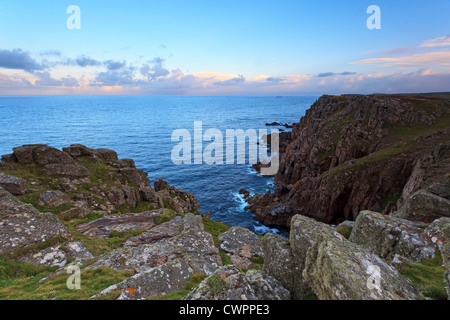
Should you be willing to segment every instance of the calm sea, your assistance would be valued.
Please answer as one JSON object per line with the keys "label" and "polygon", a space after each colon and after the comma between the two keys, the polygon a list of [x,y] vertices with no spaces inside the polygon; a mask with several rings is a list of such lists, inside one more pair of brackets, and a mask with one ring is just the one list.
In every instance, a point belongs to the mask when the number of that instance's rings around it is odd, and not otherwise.
{"label": "calm sea", "polygon": [[[264,125],[269,122],[297,123],[318,96],[107,96],[0,96],[0,154],[11,153],[13,147],[28,144],[43,143],[59,148],[78,143],[94,148],[104,147],[116,150],[120,158],[131,158],[135,160],[137,167],[147,171],[152,182],[162,176],[169,184],[193,193],[198,199],[203,213],[210,212],[213,219],[232,226],[239,225],[250,229],[260,234],[277,231],[259,223],[249,211],[244,210],[245,204],[237,192],[243,187],[253,193],[265,193],[271,186],[273,179],[259,176],[251,170],[249,165],[174,165],[171,160],[172,149],[177,143],[171,141],[172,132],[177,129],[188,129],[193,137],[194,121],[203,121],[203,131],[211,128],[220,129],[225,137],[225,129],[273,129]],[[209,143],[204,143],[204,149]]]}

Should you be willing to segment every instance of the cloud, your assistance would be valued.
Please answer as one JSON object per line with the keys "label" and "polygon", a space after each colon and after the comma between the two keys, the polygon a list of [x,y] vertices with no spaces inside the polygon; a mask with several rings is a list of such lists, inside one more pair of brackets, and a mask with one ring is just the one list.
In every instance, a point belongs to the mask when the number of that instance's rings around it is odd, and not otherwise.
{"label": "cloud", "polygon": [[352,64],[379,64],[383,67],[423,67],[429,64],[433,64],[450,65],[450,51],[440,51],[438,52],[432,52],[419,54],[415,54],[410,56],[396,57],[388,57],[365,59],[349,63]]}
{"label": "cloud", "polygon": [[440,37],[429,40],[424,41],[420,46],[421,47],[429,48],[432,47],[439,47],[450,46],[450,35],[448,35],[446,36]]}
{"label": "cloud", "polygon": [[40,64],[34,59],[26,52],[21,49],[15,49],[11,50],[0,50],[0,67],[8,69],[20,69],[28,72],[32,72],[37,70],[41,70],[45,67]]}
{"label": "cloud", "polygon": [[126,64],[126,62],[125,61],[119,62],[121,61],[106,60],[108,61],[104,61],[104,65],[106,66],[108,70],[117,70],[123,68]]}
{"label": "cloud", "polygon": [[99,61],[86,56],[81,56],[74,60],[70,60],[70,62],[75,64],[81,67],[99,66],[99,65],[103,64]]}
{"label": "cloud", "polygon": [[41,55],[39,56],[49,56],[60,57],[62,56],[62,52],[58,50],[48,50],[39,54]]}
{"label": "cloud", "polygon": [[347,72],[337,73],[331,72],[327,72],[325,73],[319,73],[319,74],[315,76],[320,78],[324,77],[335,76],[340,76],[353,75],[357,73],[353,72]]}
{"label": "cloud", "polygon": [[152,60],[147,63],[149,64],[144,64],[140,69],[140,73],[145,77],[148,79],[153,80],[163,77],[168,76],[170,73],[167,69],[163,67],[163,64],[165,60],[159,57],[157,57]]}
{"label": "cloud", "polygon": [[78,80],[75,78],[69,76],[65,78],[60,79],[60,80],[52,78],[49,72],[47,71],[43,71],[45,72],[35,72],[34,75],[39,78],[39,79],[35,81],[34,85],[36,86],[47,87],[57,87],[61,86],[70,87],[78,87],[79,85]]}
{"label": "cloud", "polygon": [[229,86],[236,85],[242,83],[246,81],[246,78],[242,75],[238,75],[237,77],[233,77],[233,78],[221,81],[214,82],[214,85],[219,86]]}

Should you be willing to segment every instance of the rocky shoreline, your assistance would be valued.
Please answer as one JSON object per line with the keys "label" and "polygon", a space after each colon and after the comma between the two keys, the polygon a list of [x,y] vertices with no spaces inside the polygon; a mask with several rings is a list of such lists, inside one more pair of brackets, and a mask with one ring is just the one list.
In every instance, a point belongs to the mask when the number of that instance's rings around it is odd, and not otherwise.
{"label": "rocky shoreline", "polygon": [[[137,168],[132,159],[119,159],[115,150],[94,149],[81,145],[72,145],[61,150],[44,145],[27,145],[15,148],[12,154],[2,156],[0,164],[0,299],[79,299],[136,300],[147,299],[226,300],[296,300],[447,299],[450,294],[450,183],[448,155],[448,129],[435,129],[448,119],[448,103],[438,100],[421,102],[420,108],[412,102],[389,96],[367,96],[335,97],[323,96],[286,137],[280,171],[275,178],[277,189],[275,193],[251,197],[245,190],[240,190],[262,221],[291,227],[288,239],[269,233],[262,237],[242,227],[229,227],[202,214],[196,196],[172,186],[160,178],[151,185],[147,173]],[[411,135],[396,130],[395,140],[385,124],[394,124],[397,129],[404,122],[433,130],[434,134]],[[67,289],[68,270],[75,266],[80,268],[82,283],[80,291]],[[400,147],[401,151],[382,158],[377,152]],[[344,121],[337,136],[329,130],[337,124],[329,119]],[[355,136],[361,145],[343,141]],[[386,117],[392,103],[397,112]],[[337,137],[327,145],[322,137]],[[399,192],[395,199],[388,196],[390,192]],[[406,148],[399,142],[409,140]]]}

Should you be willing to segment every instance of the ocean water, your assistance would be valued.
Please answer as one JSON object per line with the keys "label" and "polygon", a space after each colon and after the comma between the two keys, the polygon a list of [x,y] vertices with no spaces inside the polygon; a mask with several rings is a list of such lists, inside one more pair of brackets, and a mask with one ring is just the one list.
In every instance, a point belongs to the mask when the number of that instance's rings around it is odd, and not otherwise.
{"label": "ocean water", "polygon": [[[250,168],[249,164],[216,165],[174,164],[171,159],[172,150],[177,143],[171,141],[172,132],[177,129],[186,129],[194,136],[194,121],[202,121],[204,131],[211,128],[222,130],[224,137],[226,129],[274,129],[264,124],[276,121],[286,123],[298,122],[318,96],[107,96],[0,96],[0,154],[11,153],[13,147],[25,144],[47,144],[60,149],[75,143],[79,143],[94,148],[108,148],[117,151],[119,158],[133,158],[137,167],[147,171],[152,182],[162,177],[172,185],[191,192],[198,198],[202,213],[210,212],[213,219],[233,226],[237,225],[248,228],[259,234],[284,231],[263,225],[255,219],[251,212],[243,208],[247,205],[238,193],[242,187],[253,193],[264,193],[271,188],[274,179],[260,176]],[[204,141],[203,148],[210,144]]]}

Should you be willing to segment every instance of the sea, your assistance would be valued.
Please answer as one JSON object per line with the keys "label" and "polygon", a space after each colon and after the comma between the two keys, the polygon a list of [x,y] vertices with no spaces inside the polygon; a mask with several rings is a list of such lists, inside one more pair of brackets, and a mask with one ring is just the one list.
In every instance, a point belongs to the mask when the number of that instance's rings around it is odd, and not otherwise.
{"label": "sea", "polygon": [[[261,176],[251,168],[248,159],[250,152],[246,152],[246,164],[231,163],[215,164],[194,164],[194,149],[192,149],[192,163],[175,164],[172,155],[173,148],[181,142],[181,138],[177,141],[172,139],[173,132],[180,129],[190,133],[192,138],[192,148],[194,148],[194,124],[201,122],[203,133],[210,129],[222,132],[225,139],[227,129],[253,129],[257,131],[276,129],[287,130],[282,126],[266,126],[267,122],[292,123],[298,122],[308,108],[317,100],[319,96],[0,96],[0,154],[12,153],[12,148],[26,144],[45,144],[61,149],[72,144],[82,144],[92,148],[107,148],[115,150],[121,158],[130,158],[134,160],[137,167],[147,172],[152,183],[161,177],[171,185],[190,192],[196,196],[201,206],[201,213],[210,213],[213,220],[219,221],[231,226],[242,226],[262,235],[268,232],[284,235],[287,231],[273,226],[266,226],[259,222],[249,210],[244,210],[247,204],[239,192],[242,187],[252,194],[265,193],[273,188],[273,178]],[[206,141],[201,145],[204,151],[210,144]]]}

